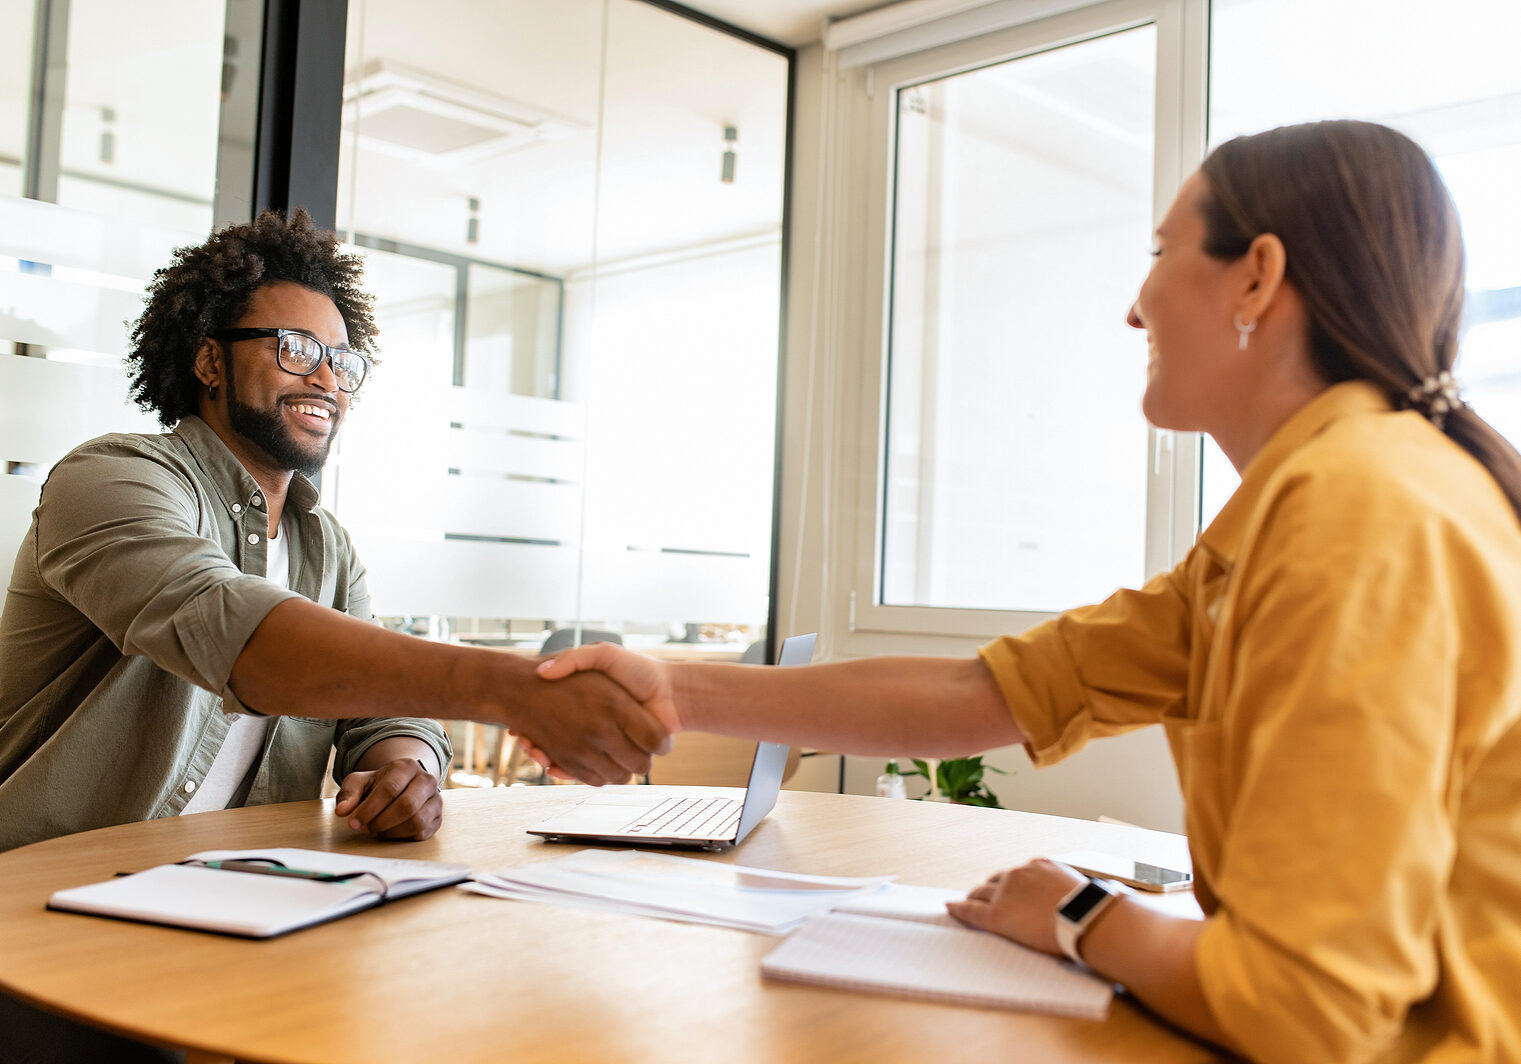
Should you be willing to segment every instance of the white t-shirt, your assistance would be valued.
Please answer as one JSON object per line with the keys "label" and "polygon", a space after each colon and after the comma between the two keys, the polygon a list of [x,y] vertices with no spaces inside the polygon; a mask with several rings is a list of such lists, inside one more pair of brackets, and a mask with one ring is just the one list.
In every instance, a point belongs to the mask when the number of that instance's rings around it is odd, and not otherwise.
{"label": "white t-shirt", "polygon": [[[182,810],[182,814],[241,806],[246,799],[273,718],[240,714],[233,717],[228,733],[206,777]],[[267,541],[267,579],[290,588],[290,566],[288,522],[282,518],[278,536]]]}

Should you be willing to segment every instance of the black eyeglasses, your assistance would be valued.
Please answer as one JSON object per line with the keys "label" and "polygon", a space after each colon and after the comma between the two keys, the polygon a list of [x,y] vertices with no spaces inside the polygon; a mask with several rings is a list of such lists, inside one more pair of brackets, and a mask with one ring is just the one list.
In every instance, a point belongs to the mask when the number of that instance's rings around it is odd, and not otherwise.
{"label": "black eyeglasses", "polygon": [[297,376],[307,376],[315,372],[326,361],[330,362],[339,389],[348,393],[356,391],[364,381],[370,365],[369,360],[361,353],[342,347],[328,347],[309,333],[283,328],[240,328],[220,331],[211,335],[211,339],[234,342],[248,339],[277,338],[277,362],[283,370]]}

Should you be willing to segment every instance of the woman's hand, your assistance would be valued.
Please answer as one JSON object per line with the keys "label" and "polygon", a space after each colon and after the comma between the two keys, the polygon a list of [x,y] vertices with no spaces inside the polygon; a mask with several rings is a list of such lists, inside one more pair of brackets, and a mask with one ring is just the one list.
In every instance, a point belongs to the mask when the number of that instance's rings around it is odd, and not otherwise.
{"label": "woman's hand", "polygon": [[968,894],[967,899],[946,905],[951,915],[969,926],[995,933],[1031,948],[1055,955],[1062,955],[1055,936],[1055,912],[1063,898],[1087,879],[1068,866],[1042,858],[1015,869],[995,874]]}
{"label": "woman's hand", "polygon": [[[1095,920],[1080,942],[1083,960],[1090,969],[1126,986],[1130,992],[1155,1011],[1186,1030],[1228,1048],[1237,1049],[1215,1021],[1204,999],[1195,958],[1196,944],[1207,925],[1205,921],[1172,915],[1123,897]],[[996,875],[970,893],[966,900],[947,904],[951,915],[969,926],[999,934],[1032,949],[1062,956],[1055,934],[1056,909],[1064,897],[1088,878],[1065,865],[1044,858]]]}

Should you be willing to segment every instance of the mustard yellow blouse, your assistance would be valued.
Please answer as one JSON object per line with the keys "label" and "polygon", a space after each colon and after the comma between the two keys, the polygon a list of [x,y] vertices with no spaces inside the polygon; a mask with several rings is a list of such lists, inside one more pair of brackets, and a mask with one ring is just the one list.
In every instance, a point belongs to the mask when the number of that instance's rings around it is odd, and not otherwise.
{"label": "mustard yellow blouse", "polygon": [[1246,470],[1239,489],[1176,570],[982,649],[1038,765],[1058,761],[1092,738],[1158,722],[1165,727],[1181,781],[1200,904],[1210,917],[1196,953],[1201,983],[1214,1018],[1244,1052],[1262,1062],[1521,1061],[1521,524],[1485,469],[1413,411],[1396,412],[1373,386],[1353,381],[1327,389],[1282,426]]}

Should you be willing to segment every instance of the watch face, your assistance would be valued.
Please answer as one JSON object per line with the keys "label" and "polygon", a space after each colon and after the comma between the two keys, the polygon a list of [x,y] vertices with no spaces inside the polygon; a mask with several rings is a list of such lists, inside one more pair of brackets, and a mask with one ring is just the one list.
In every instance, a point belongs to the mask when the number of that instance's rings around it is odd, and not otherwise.
{"label": "watch face", "polygon": [[1104,899],[1111,896],[1111,892],[1099,884],[1091,882],[1059,910],[1063,918],[1074,923],[1079,922]]}

